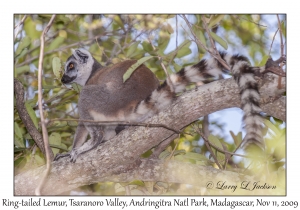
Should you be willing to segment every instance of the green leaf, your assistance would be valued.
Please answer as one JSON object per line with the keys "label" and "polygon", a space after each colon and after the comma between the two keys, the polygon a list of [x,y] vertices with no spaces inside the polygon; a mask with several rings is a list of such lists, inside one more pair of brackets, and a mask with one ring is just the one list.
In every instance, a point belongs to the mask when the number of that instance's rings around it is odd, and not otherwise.
{"label": "green leaf", "polygon": [[217,151],[216,154],[217,159],[219,163],[223,163],[225,159],[225,155],[222,153]]}
{"label": "green leaf", "polygon": [[[61,146],[61,137],[59,133],[53,132],[49,137],[49,144],[55,145],[57,146]],[[54,154],[54,157],[59,151],[59,149],[55,148],[51,148]]]}
{"label": "green leaf", "polygon": [[115,15],[114,18],[114,20],[117,24],[118,25],[122,28],[124,28],[124,25],[122,20],[121,19],[119,15]]}
{"label": "green leaf", "polygon": [[74,90],[79,93],[80,93],[80,92],[82,88],[79,84],[75,83],[72,83],[71,85]]}
{"label": "green leaf", "polygon": [[221,149],[223,149],[223,147],[219,139],[215,136],[211,134],[208,136],[208,140],[213,144]]}
{"label": "green leaf", "polygon": [[56,78],[60,79],[61,77],[61,72],[62,74],[61,67],[61,62],[60,58],[56,57],[55,56],[52,60],[52,66],[53,72]]}
{"label": "green leaf", "polygon": [[17,160],[14,161],[14,166],[20,169],[24,167],[26,165],[27,161],[27,160],[24,156],[20,156]]}
{"label": "green leaf", "polygon": [[43,89],[46,90],[50,90],[55,88],[58,86],[52,85],[43,85]]}
{"label": "green leaf", "polygon": [[196,162],[192,159],[186,158],[185,155],[178,155],[174,157],[174,160],[185,162],[194,163]]}
{"label": "green leaf", "polygon": [[[220,141],[217,137],[210,134],[208,138],[209,141],[216,146],[221,149],[223,149],[223,147]],[[213,150],[216,155],[219,162],[220,161],[221,161],[225,159],[225,155],[223,153],[219,152],[215,149],[212,146],[212,152]]]}
{"label": "green leaf", "polygon": [[[201,30],[194,26],[193,29],[194,32],[196,36],[199,40],[204,46],[207,46],[205,37],[202,31],[203,30]],[[204,53],[206,52],[205,48],[203,48],[197,44],[198,49],[200,53]]]}
{"label": "green leaf", "polygon": [[18,148],[14,148],[14,153],[21,152],[27,149],[25,148],[20,148],[22,147]]}
{"label": "green leaf", "polygon": [[177,48],[178,49],[176,49],[172,51],[165,55],[167,56],[163,57],[166,59],[164,60],[169,60],[173,58],[174,54],[177,53],[176,56],[178,58],[180,58],[191,53],[191,51],[189,47],[190,47],[191,43],[191,41],[190,40],[186,40],[180,44]]}
{"label": "green leaf", "polygon": [[74,127],[78,126],[78,121],[67,121],[68,126]]}
{"label": "green leaf", "polygon": [[207,161],[203,161],[203,160],[200,161],[196,160],[196,164],[199,165],[206,166],[207,165]]}
{"label": "green leaf", "polygon": [[33,139],[29,133],[25,133],[27,134],[23,135],[24,138],[28,140],[31,139]]}
{"label": "green leaf", "polygon": [[22,132],[18,124],[15,121],[14,126],[14,134],[15,132],[14,143],[15,145],[20,148],[25,148],[25,145],[24,144]]}
{"label": "green leaf", "polygon": [[144,53],[141,49],[137,48],[137,49],[132,55],[131,53],[131,58],[138,59],[139,59],[144,56]]}
{"label": "green leaf", "polygon": [[208,159],[203,155],[198,153],[192,152],[186,152],[186,153],[184,157],[191,159],[192,159],[199,161],[207,161]]}
{"label": "green leaf", "polygon": [[133,57],[131,56],[136,52],[137,48],[140,43],[140,41],[136,41],[138,42],[134,42],[128,49],[127,54],[126,52],[126,57],[131,58],[129,57]]}
{"label": "green leaf", "polygon": [[28,48],[24,48],[21,52],[20,54],[16,54],[15,59],[17,59],[21,58],[25,55],[27,54],[28,50]]}
{"label": "green leaf", "polygon": [[14,138],[14,145],[15,145],[19,148],[24,148],[25,146],[23,139],[20,139],[15,133]]}
{"label": "green leaf", "polygon": [[138,61],[134,64],[124,73],[123,78],[123,83],[127,80],[136,69],[142,64],[154,56],[146,56],[148,57],[144,57],[138,60],[136,60]]}
{"label": "green leaf", "polygon": [[167,32],[171,34],[175,32],[174,31],[171,25],[169,24],[167,24],[166,26],[166,30],[169,31]]}
{"label": "green leaf", "polygon": [[55,38],[51,43],[48,49],[46,50],[49,51],[56,49],[63,44],[65,39],[63,37],[59,36]]}
{"label": "green leaf", "polygon": [[275,133],[275,136],[280,136],[281,134],[281,133],[277,127],[271,122],[268,120],[264,120],[265,125]]}
{"label": "green leaf", "polygon": [[[41,31],[37,31],[36,28],[37,23],[32,20],[31,17],[27,17],[29,18],[26,18],[24,25],[24,31],[27,33],[25,34],[33,39],[31,40],[35,40],[40,38],[42,32]],[[39,23],[41,23],[40,21]]]}
{"label": "green leaf", "polygon": [[68,151],[68,149],[66,145],[65,144],[61,144],[60,146],[53,144],[49,144],[51,148],[62,149],[60,150]]}
{"label": "green leaf", "polygon": [[240,144],[242,141],[242,132],[239,132],[236,136],[231,130],[230,133],[233,139],[236,146],[240,145]]}
{"label": "green leaf", "polygon": [[34,155],[34,157],[35,161],[38,166],[46,164],[45,163],[45,159],[38,155]]}
{"label": "green leaf", "polygon": [[144,41],[140,44],[142,45],[144,50],[147,52],[152,52],[153,50],[153,48],[149,42],[145,41]]}
{"label": "green leaf", "polygon": [[165,150],[159,155],[160,160],[161,159],[164,159],[168,157],[171,153],[169,151]]}
{"label": "green leaf", "polygon": [[14,131],[17,136],[17,137],[22,138],[23,136],[20,128],[18,124],[15,122],[14,125]]}
{"label": "green leaf", "polygon": [[68,148],[65,144],[61,143],[61,147],[60,148],[66,151],[68,151]]}
{"label": "green leaf", "polygon": [[73,147],[73,145],[72,145],[68,147],[68,151],[71,151]]}
{"label": "green leaf", "polygon": [[15,68],[15,76],[16,78],[19,74],[29,72],[30,70],[30,69],[29,65],[25,65],[17,68]]}
{"label": "green leaf", "polygon": [[26,100],[25,105],[26,109],[28,113],[36,128],[38,128],[38,120],[36,116],[35,112],[28,102]]}
{"label": "green leaf", "polygon": [[158,47],[157,45],[158,50],[158,54],[160,55],[164,55],[164,52],[168,45],[170,41],[170,37],[169,33],[164,32],[161,36],[161,33],[160,36],[158,40]]}
{"label": "green leaf", "polygon": [[182,149],[180,150],[175,150],[173,155],[175,156],[178,155],[182,154],[186,154],[186,150]]}
{"label": "green leaf", "polygon": [[191,54],[192,51],[191,50],[189,47],[190,43],[187,47],[187,45],[183,47],[183,48],[179,50],[176,57],[179,58],[183,57],[187,55]]}
{"label": "green leaf", "polygon": [[23,38],[19,44],[17,49],[16,51],[16,55],[19,55],[23,50],[24,49],[28,47],[31,43],[31,40],[29,36],[27,36]]}
{"label": "green leaf", "polygon": [[211,30],[210,34],[213,39],[220,44],[223,48],[227,50],[228,46],[227,42],[223,39],[213,32]]}
{"label": "green leaf", "polygon": [[182,66],[177,64],[174,62],[173,65],[176,72],[177,72],[182,69]]}
{"label": "green leaf", "polygon": [[69,137],[73,134],[70,133],[65,132],[61,133],[61,135],[62,139],[64,137]]}
{"label": "green leaf", "polygon": [[216,25],[223,19],[225,15],[216,15],[214,18],[213,17],[209,23],[208,28],[211,28]]}
{"label": "green leaf", "polygon": [[145,183],[143,181],[139,180],[134,180],[125,185],[121,185],[123,186],[132,185],[145,186]]}

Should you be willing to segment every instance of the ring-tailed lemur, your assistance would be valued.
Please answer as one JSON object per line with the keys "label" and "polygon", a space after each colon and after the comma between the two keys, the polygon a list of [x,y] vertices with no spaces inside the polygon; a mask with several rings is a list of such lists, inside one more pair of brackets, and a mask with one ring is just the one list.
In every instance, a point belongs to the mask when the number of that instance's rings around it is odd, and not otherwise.
{"label": "ring-tailed lemur", "polygon": [[[76,49],[73,53],[67,60],[65,67],[65,71],[61,81],[66,84],[75,82],[84,87],[81,90],[78,106],[80,119],[86,120],[107,121],[122,121],[141,122],[157,113],[172,103],[176,93],[183,91],[187,84],[207,80],[213,78],[217,79],[225,69],[215,58],[205,59],[194,65],[183,68],[177,73],[170,76],[170,80],[167,80],[160,85],[158,79],[148,68],[143,65],[139,66],[125,83],[123,83],[123,75],[129,67],[133,65],[136,61],[130,60],[124,61],[109,67],[102,67],[86,49]],[[265,67],[251,67],[247,58],[240,55],[231,55],[224,53],[219,54],[229,65],[234,78],[240,88],[241,106],[244,111],[244,120],[246,132],[243,146],[253,143],[261,147],[264,147],[262,136],[262,119],[260,115],[261,110],[259,106],[260,96],[258,90],[258,85],[254,75],[263,71]],[[112,125],[104,126],[80,121],[77,128],[71,152],[64,154],[57,154],[55,160],[65,156],[70,156],[71,162],[75,162],[78,155],[86,152],[94,148],[102,142],[111,138],[119,131],[119,127]],[[92,140],[84,144],[89,133]]]}

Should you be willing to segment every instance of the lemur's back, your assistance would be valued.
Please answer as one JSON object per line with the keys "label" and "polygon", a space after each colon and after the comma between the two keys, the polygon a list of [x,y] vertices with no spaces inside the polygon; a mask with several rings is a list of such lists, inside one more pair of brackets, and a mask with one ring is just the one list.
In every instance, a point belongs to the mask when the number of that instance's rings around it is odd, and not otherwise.
{"label": "lemur's back", "polygon": [[[136,61],[132,60],[127,60],[108,67],[102,68],[94,73],[83,88],[80,95],[79,106],[84,102],[85,110],[93,110],[94,112],[109,116],[115,120],[122,120],[118,119],[127,113],[131,113],[138,103],[148,96],[159,86],[159,82],[155,75],[146,67],[142,65],[137,68],[126,82],[123,82],[123,75],[129,67],[133,65]],[[118,114],[122,116],[118,117]],[[125,118],[124,120],[129,120]]]}

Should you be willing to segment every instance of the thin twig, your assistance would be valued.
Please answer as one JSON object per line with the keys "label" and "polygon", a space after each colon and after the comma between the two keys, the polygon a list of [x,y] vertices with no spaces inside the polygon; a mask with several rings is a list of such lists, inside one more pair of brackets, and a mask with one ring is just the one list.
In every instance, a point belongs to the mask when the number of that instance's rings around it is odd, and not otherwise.
{"label": "thin twig", "polygon": [[204,16],[202,14],[201,18],[203,22],[204,28],[209,38],[211,45],[214,50],[214,53],[219,56],[218,50],[217,49],[215,45],[215,43],[211,36],[209,29],[208,29],[206,21]]}
{"label": "thin twig", "polygon": [[124,195],[130,196],[131,195],[130,186],[128,184],[126,187],[125,185],[125,190],[126,194]]}
{"label": "thin twig", "polygon": [[[281,58],[284,54],[284,48],[283,41],[282,32],[280,19],[278,14],[277,16],[278,24],[280,38],[281,48]],[[278,78],[278,89],[281,89],[282,88],[282,84],[281,83],[282,78],[280,75]],[[282,64],[280,64],[281,69],[282,68]]]}
{"label": "thin twig", "polygon": [[92,120],[76,119],[66,119],[54,118],[56,119],[49,120],[48,123],[50,123],[56,121],[70,121],[81,122],[85,122],[94,123],[100,125],[121,125],[136,126],[153,127],[162,127],[168,130],[170,130],[178,134],[182,133],[182,131],[180,130],[175,129],[167,126],[163,124],[155,124],[143,123],[139,123],[124,121],[96,121]]}
{"label": "thin twig", "polygon": [[[44,101],[43,105],[46,104],[50,103],[56,100],[60,97],[61,97],[66,94],[68,93],[68,89],[62,89],[64,90],[60,93],[52,97],[46,101]],[[38,109],[38,104],[32,108],[35,110]]]}
{"label": "thin twig", "polygon": [[77,92],[73,94],[64,98],[64,99],[59,102],[59,104],[55,104],[57,103],[48,106],[47,108],[50,109],[54,107],[58,107],[60,105],[65,105],[63,104],[71,98],[77,95],[78,93]]}
{"label": "thin twig", "polygon": [[[178,145],[178,141],[179,142],[178,140],[175,145],[173,150],[172,151],[170,155],[170,157],[168,161],[171,160],[171,159],[173,156]],[[178,134],[178,138],[180,138],[180,134]]]}
{"label": "thin twig", "polygon": [[176,47],[176,49],[174,51],[172,56],[169,60],[169,64],[170,66],[176,56],[179,50],[183,48],[186,44],[188,44],[188,42],[185,44],[180,47],[181,48]]}
{"label": "thin twig", "polygon": [[16,25],[15,25],[14,29],[15,29],[21,25],[23,25],[25,20],[26,20],[27,16],[28,15],[24,15],[21,21]]}
{"label": "thin twig", "polygon": [[[90,39],[88,39],[81,41],[65,46],[49,51],[44,53],[44,56],[50,54],[54,53],[55,52],[59,52],[72,47],[76,46],[80,44],[86,44],[88,42],[93,41],[93,40],[105,35],[107,33],[100,35],[94,37]],[[36,56],[32,57],[32,58],[25,61],[17,65],[16,66],[16,67],[20,67],[33,61],[39,58],[39,56]]]}
{"label": "thin twig", "polygon": [[279,29],[278,27],[274,35],[270,46],[269,52],[268,56],[269,54],[269,58],[271,54],[271,50],[275,39],[276,35],[279,30]]}
{"label": "thin twig", "polygon": [[[226,62],[226,61],[223,60],[220,55],[218,50],[217,49],[215,45],[215,42],[212,37],[209,29],[208,29],[206,21],[204,16],[202,14],[202,19],[204,26],[205,29],[209,38],[211,45],[214,50],[214,54],[209,53],[213,56],[226,68],[229,70],[231,70],[231,69]],[[215,53],[215,57],[214,55]]]}
{"label": "thin twig", "polygon": [[[109,60],[109,58],[106,54],[104,49],[102,52],[103,54],[106,58],[106,60]],[[101,47],[99,43],[97,38],[95,38],[95,42],[96,42],[99,48],[100,50],[101,48]],[[102,58],[101,59],[102,61]]]}
{"label": "thin twig", "polygon": [[215,149],[219,151],[220,152],[224,153],[224,154],[226,153],[231,155],[238,156],[246,158],[252,158],[251,156],[238,154],[227,151],[225,151],[222,149],[211,143],[203,134],[199,129],[197,129],[197,133],[199,133],[199,135],[205,140],[203,141],[207,141],[209,144],[211,146]]}
{"label": "thin twig", "polygon": [[[51,35],[52,36],[45,37],[45,43],[52,41],[55,37],[56,38],[59,33],[60,32],[56,32]],[[29,50],[28,49],[27,54],[29,54],[36,50],[36,49],[40,48],[40,44],[37,45]]]}
{"label": "thin twig", "polygon": [[42,129],[45,150],[46,152],[46,170],[41,180],[41,181],[35,191],[36,196],[37,195],[41,195],[41,188],[42,188],[51,169],[51,166],[50,149],[47,130],[45,119],[44,118],[42,100],[42,70],[43,64],[44,50],[44,46],[45,36],[52,24],[56,15],[52,15],[52,16],[48,24],[44,30],[40,38],[41,44],[39,60],[38,71],[38,101],[40,114]]}
{"label": "thin twig", "polygon": [[216,54],[213,52],[202,43],[197,37],[195,33],[194,33],[190,23],[189,22],[185,16],[186,15],[182,15],[182,16],[190,30],[194,38],[193,40],[197,43],[197,45],[203,48],[208,52],[209,52],[211,56],[218,60],[226,69],[231,70],[231,69],[226,62],[222,59],[218,53]]}
{"label": "thin twig", "polygon": [[177,138],[178,137],[173,135],[176,133],[172,133],[172,134],[162,140],[160,144],[159,144],[155,147],[153,152],[150,157],[153,158],[158,158],[162,151],[165,150],[165,149],[173,140]]}
{"label": "thin twig", "polygon": [[175,15],[176,19],[176,50],[178,46],[178,17],[179,16]]}
{"label": "thin twig", "polygon": [[20,152],[19,154],[14,157],[14,161],[16,161],[20,156],[24,155],[24,152]]}
{"label": "thin twig", "polygon": [[284,52],[283,38],[282,33],[281,24],[280,20],[279,15],[277,15],[278,25],[280,37],[281,49],[281,56],[283,56]]}
{"label": "thin twig", "polygon": [[200,44],[200,47],[211,53],[213,53],[199,40],[198,40],[194,32],[193,31],[190,23],[185,16],[186,15],[182,15],[182,17],[185,21],[190,30],[192,34],[195,39],[192,39],[197,43],[198,47]]}
{"label": "thin twig", "polygon": [[26,21],[27,15],[24,15],[24,16],[20,22],[21,23],[19,23],[13,28],[16,29],[18,27],[19,30],[15,33],[15,35],[14,39],[16,39],[18,35],[22,29],[22,28],[24,24],[25,19]]}
{"label": "thin twig", "polygon": [[201,137],[205,140],[205,144],[207,148],[212,156],[216,164],[218,165],[219,169],[223,169],[223,168],[219,162],[216,156],[212,150],[210,144],[210,143],[203,133],[204,132],[201,132],[199,127],[194,128],[196,129],[197,133],[199,133]]}
{"label": "thin twig", "polygon": [[[160,62],[163,69],[166,75],[166,79],[169,85],[171,93],[172,92],[174,92],[174,87],[172,81],[170,79],[169,74],[164,64],[163,65],[163,61],[162,59],[158,54],[158,59],[162,62]],[[148,40],[151,45],[154,51],[155,50],[156,50],[155,46],[154,46],[149,38],[148,39]]]}
{"label": "thin twig", "polygon": [[[72,108],[70,111],[65,113],[67,116],[71,116],[70,114],[73,112],[73,114],[74,116],[75,115],[75,110],[77,109],[78,105],[78,104],[74,107],[73,108],[73,104],[71,104]],[[71,117],[75,117],[73,116]]]}
{"label": "thin twig", "polygon": [[257,23],[251,20],[245,19],[247,18],[239,17],[237,15],[238,20],[240,18],[244,20],[248,21],[257,25],[257,26],[266,27],[267,29],[267,26]]}

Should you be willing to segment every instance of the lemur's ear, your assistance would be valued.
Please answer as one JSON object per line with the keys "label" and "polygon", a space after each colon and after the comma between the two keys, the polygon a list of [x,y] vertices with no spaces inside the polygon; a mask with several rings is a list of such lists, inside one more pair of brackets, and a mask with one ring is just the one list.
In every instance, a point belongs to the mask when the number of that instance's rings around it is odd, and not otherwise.
{"label": "lemur's ear", "polygon": [[74,50],[72,48],[72,52],[74,56],[77,60],[79,60],[80,63],[86,63],[88,59],[91,54],[86,50],[82,49],[78,49]]}

